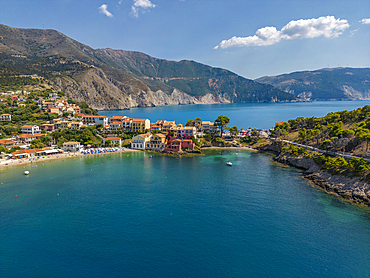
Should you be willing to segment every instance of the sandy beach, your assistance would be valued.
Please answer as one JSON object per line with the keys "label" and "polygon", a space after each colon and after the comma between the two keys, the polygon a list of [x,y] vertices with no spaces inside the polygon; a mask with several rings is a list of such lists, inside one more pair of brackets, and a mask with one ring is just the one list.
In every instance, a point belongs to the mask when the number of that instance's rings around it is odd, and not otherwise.
{"label": "sandy beach", "polygon": [[84,156],[91,156],[102,155],[118,153],[123,153],[138,152],[141,150],[128,149],[126,148],[115,152],[111,152],[95,154],[85,154],[78,152],[72,153],[74,152],[60,154],[45,156],[41,156],[36,158],[12,159],[0,159],[0,168],[4,168],[18,166],[29,164],[37,163],[54,160],[60,160]]}

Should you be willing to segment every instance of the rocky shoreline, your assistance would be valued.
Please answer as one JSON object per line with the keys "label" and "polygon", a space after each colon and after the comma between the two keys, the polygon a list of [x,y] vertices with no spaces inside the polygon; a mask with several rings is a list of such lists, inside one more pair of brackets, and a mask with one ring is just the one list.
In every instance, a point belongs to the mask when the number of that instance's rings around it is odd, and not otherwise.
{"label": "rocky shoreline", "polygon": [[265,151],[274,153],[276,156],[274,160],[287,165],[304,170],[304,177],[309,180],[310,180],[317,186],[328,193],[342,198],[347,201],[368,206],[370,208],[370,184],[358,177],[352,177],[341,175],[335,175],[321,169],[312,159],[304,157],[297,157],[289,153],[282,152],[282,146],[276,142],[261,148],[260,151]]}

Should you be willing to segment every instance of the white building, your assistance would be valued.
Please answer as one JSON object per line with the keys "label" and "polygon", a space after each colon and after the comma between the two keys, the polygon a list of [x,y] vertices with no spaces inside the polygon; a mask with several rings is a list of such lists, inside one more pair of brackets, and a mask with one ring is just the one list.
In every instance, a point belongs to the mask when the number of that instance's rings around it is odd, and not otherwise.
{"label": "white building", "polygon": [[0,117],[0,122],[6,122],[11,121],[11,114],[1,114]]}
{"label": "white building", "polygon": [[103,139],[104,143],[109,140],[113,146],[118,145],[120,147],[122,146],[122,142],[121,138],[117,137],[108,137]]}
{"label": "white building", "polygon": [[81,147],[80,142],[74,142],[71,141],[63,143],[63,148],[61,148],[65,151],[70,151],[74,152],[79,151]]}
{"label": "white building", "polygon": [[30,135],[38,134],[40,133],[40,129],[39,126],[35,125],[24,125],[22,128],[22,134],[32,134]]}
{"label": "white building", "polygon": [[81,118],[83,119],[83,123],[88,125],[89,124],[97,125],[102,124],[104,126],[108,126],[109,117],[105,116],[99,116],[89,115],[85,115]]}
{"label": "white building", "polygon": [[145,134],[141,134],[137,135],[132,138],[131,147],[132,149],[145,150],[146,148],[146,144],[149,142],[152,135],[151,133],[147,133]]}

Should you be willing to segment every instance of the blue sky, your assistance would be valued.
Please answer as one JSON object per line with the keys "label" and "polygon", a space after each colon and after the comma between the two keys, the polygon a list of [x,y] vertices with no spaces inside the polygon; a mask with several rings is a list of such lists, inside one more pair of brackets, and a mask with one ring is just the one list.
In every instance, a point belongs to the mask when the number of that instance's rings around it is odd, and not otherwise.
{"label": "blue sky", "polygon": [[192,60],[212,66],[228,69],[244,77],[253,79],[267,75],[275,75],[297,71],[343,66],[356,67],[370,67],[370,0],[309,0],[190,0],[23,0],[11,0],[0,3],[0,23],[13,27],[24,28],[38,28],[55,29],[76,40],[95,48],[108,48],[139,51],[154,57],[170,60]]}

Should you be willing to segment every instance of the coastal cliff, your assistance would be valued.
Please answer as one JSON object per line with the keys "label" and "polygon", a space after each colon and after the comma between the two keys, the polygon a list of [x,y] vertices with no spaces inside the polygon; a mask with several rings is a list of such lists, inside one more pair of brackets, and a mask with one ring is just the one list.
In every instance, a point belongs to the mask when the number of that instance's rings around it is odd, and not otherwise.
{"label": "coastal cliff", "polygon": [[65,77],[56,79],[54,87],[58,90],[65,92],[68,97],[77,101],[84,101],[93,108],[99,110],[113,110],[128,109],[132,107],[149,107],[165,105],[179,105],[192,104],[215,103],[211,100],[205,99],[199,100],[191,96],[176,89],[173,89],[172,93],[168,94],[160,90],[153,92],[144,84],[137,80],[135,85],[129,84],[124,84],[123,82],[113,81],[105,75],[101,69],[93,68],[74,78]]}
{"label": "coastal cliff", "polygon": [[274,142],[261,148],[261,151],[267,151],[272,152],[277,155],[274,160],[280,163],[286,164],[290,166],[305,170],[304,175],[305,178],[312,181],[316,185],[327,192],[339,196],[348,201],[369,206],[370,206],[370,184],[366,181],[357,176],[347,176],[339,174],[332,174],[327,171],[323,170],[317,165],[313,159],[302,156],[297,156],[291,153],[284,151],[281,144],[278,142]]}

